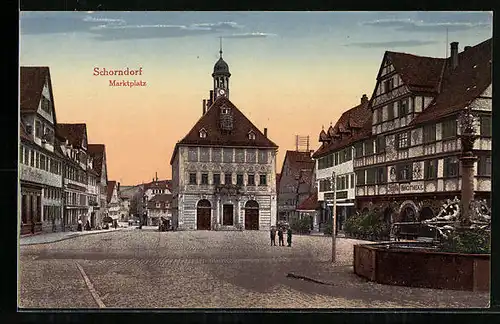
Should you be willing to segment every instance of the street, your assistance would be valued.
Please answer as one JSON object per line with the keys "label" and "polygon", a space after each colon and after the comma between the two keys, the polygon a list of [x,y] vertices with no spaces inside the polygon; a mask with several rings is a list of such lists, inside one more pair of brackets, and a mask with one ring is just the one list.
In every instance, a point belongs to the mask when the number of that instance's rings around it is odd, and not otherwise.
{"label": "street", "polygon": [[[73,238],[58,242],[20,247],[19,282],[19,307],[24,308],[207,308],[330,308],[455,307],[489,307],[489,293],[423,289],[381,285],[365,281],[352,273],[352,245],[361,241],[342,238],[337,239],[337,263],[333,266],[331,262],[331,237],[294,235],[292,247],[270,246],[269,233],[260,231],[227,232],[205,231],[163,232],[135,228]],[[328,284],[323,284],[287,277],[288,273],[313,278]]]}

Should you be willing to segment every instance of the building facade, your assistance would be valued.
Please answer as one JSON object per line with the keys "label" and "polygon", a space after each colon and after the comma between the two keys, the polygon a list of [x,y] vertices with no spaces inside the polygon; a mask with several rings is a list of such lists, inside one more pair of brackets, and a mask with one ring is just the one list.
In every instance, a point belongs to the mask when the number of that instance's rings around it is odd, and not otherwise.
{"label": "building facade", "polygon": [[174,226],[180,229],[198,230],[223,229],[246,229],[261,230],[268,229],[276,223],[277,208],[276,185],[276,159],[277,145],[267,138],[267,129],[262,133],[229,99],[229,67],[223,59],[221,49],[221,57],[216,63],[212,74],[214,87],[208,100],[203,100],[203,112],[201,117],[185,137],[176,144],[170,163],[172,167],[172,185]]}
{"label": "building facade", "polygon": [[292,151],[288,150],[285,155],[280,175],[278,194],[278,220],[289,222],[294,216],[298,217],[299,216],[296,210],[297,206],[310,196],[315,163],[311,156],[311,151]]}
{"label": "building facade", "polygon": [[63,166],[63,157],[57,150],[58,143],[55,134],[56,116],[49,67],[20,67],[20,118],[19,171],[20,184],[19,197],[20,230],[22,234],[33,233],[43,231],[54,231],[61,227],[63,210],[63,192],[62,188]]}
{"label": "building facade", "polygon": [[[323,213],[316,214],[316,218],[313,226],[321,230],[330,220],[332,213],[336,218],[336,222],[337,230],[342,232],[344,221],[355,213],[355,178],[353,161],[354,151],[354,144],[370,136],[371,130],[371,111],[369,107],[369,101],[367,96],[363,94],[360,104],[350,109],[343,113],[335,125],[330,127],[326,133],[323,129],[318,137],[322,146],[312,155],[316,162],[315,167],[315,172],[318,190],[317,199],[323,207]],[[334,202],[335,201],[335,212],[333,214]]]}
{"label": "building facade", "polygon": [[107,184],[107,213],[105,223],[119,221],[120,219],[120,200],[119,196],[120,188],[120,183],[115,181],[110,180]]}
{"label": "building facade", "polygon": [[172,206],[172,194],[159,194],[154,196],[148,201],[147,205],[147,209],[149,225],[155,226],[159,225],[162,218],[167,221],[171,224],[173,219]]}
{"label": "building facade", "polygon": [[448,59],[423,57],[403,53],[385,52],[370,105],[373,112],[372,127],[372,136],[361,143],[355,144],[354,169],[356,176],[356,197],[358,210],[366,210],[376,207],[383,211],[387,220],[394,222],[411,222],[434,217],[445,200],[460,197],[461,185],[459,154],[461,149],[459,119],[459,114],[468,107],[476,117],[476,129],[479,136],[474,147],[478,160],[475,164],[474,188],[476,197],[489,200],[491,192],[491,164],[492,56],[491,39],[472,47],[468,46],[459,54],[457,42],[451,43],[451,55]]}
{"label": "building facade", "polygon": [[95,216],[96,224],[98,228],[102,227],[104,217],[106,217],[108,213],[107,210],[107,163],[105,145],[103,144],[88,144],[87,148],[88,154],[93,158],[92,169],[96,172],[97,190],[98,193],[97,198],[97,206],[93,205],[93,211]]}

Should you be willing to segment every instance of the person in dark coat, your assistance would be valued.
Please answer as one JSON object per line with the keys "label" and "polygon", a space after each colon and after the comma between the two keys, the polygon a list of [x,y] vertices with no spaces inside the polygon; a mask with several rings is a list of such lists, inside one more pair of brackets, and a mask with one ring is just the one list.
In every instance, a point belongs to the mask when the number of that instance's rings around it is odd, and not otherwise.
{"label": "person in dark coat", "polygon": [[273,227],[271,227],[270,234],[271,242],[271,246],[276,246],[275,240],[276,234],[276,230],[273,225]]}
{"label": "person in dark coat", "polygon": [[284,235],[283,228],[281,227],[279,227],[278,232],[279,246],[284,246]]}
{"label": "person in dark coat", "polygon": [[288,227],[287,234],[287,243],[288,245],[286,246],[291,247],[292,241],[292,231],[290,227]]}

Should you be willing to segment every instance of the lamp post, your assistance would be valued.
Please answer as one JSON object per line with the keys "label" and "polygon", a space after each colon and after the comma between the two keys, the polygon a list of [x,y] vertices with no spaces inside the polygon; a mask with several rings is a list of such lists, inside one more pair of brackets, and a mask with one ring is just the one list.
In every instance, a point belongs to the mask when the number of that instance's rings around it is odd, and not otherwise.
{"label": "lamp post", "polygon": [[336,187],[336,175],[335,171],[332,172],[331,185],[331,191],[333,192],[333,196],[332,217],[332,262],[335,263],[336,261],[336,197],[335,193]]}

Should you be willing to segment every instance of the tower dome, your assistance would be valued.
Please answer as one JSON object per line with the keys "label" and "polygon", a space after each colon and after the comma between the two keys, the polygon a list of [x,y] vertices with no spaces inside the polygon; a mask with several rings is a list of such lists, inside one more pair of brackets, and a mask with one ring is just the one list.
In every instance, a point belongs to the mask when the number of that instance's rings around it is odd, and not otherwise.
{"label": "tower dome", "polygon": [[230,76],[229,67],[222,57],[222,53],[221,52],[221,56],[217,62],[215,63],[213,71],[213,76],[218,75]]}

